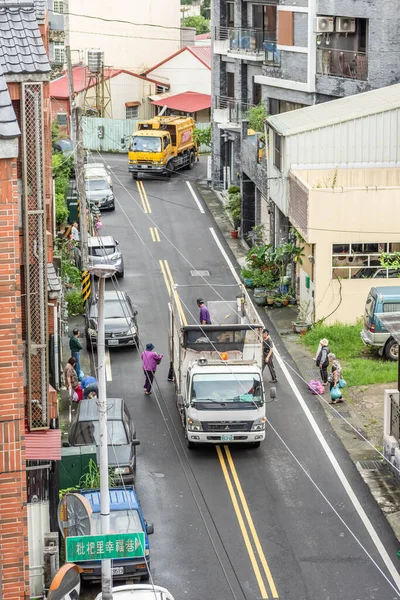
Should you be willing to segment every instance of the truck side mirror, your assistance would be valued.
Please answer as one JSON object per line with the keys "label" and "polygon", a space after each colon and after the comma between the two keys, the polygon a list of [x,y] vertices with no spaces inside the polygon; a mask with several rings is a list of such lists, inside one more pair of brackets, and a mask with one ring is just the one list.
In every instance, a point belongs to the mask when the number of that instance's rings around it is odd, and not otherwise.
{"label": "truck side mirror", "polygon": [[276,389],[275,387],[271,387],[270,390],[270,397],[271,399],[275,399],[276,397]]}
{"label": "truck side mirror", "polygon": [[177,403],[179,407],[182,407],[184,404],[184,399],[182,394],[178,394],[177,397]]}
{"label": "truck side mirror", "polygon": [[151,523],[146,523],[146,531],[148,535],[153,534],[154,532],[154,525]]}
{"label": "truck side mirror", "polygon": [[132,441],[132,446],[136,446],[140,445],[140,441],[136,439],[135,439],[133,440]]}

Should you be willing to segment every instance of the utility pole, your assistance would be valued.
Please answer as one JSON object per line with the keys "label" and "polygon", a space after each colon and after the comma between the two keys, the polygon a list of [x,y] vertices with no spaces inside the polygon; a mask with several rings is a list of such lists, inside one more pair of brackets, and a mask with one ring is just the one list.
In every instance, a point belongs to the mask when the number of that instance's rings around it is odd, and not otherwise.
{"label": "utility pole", "polygon": [[82,271],[88,266],[88,232],[87,213],[86,190],[84,178],[84,167],[85,151],[83,145],[82,110],[76,106],[74,92],[72,62],[71,56],[70,39],[69,4],[69,0],[65,0],[64,5],[65,47],[65,53],[67,65],[67,71],[69,87],[69,94],[71,117],[71,136],[74,149],[74,160],[77,190],[80,210],[79,212],[81,263]]}
{"label": "utility pole", "polygon": [[[98,365],[98,393],[99,439],[100,479],[100,506],[101,532],[104,536],[110,533],[110,505],[108,473],[108,441],[107,418],[106,378],[105,361],[105,340],[104,307],[105,278],[115,273],[115,267],[103,264],[92,268],[91,272],[99,278],[98,291],[98,336],[97,343]],[[110,559],[102,560],[101,573],[102,600],[112,600],[112,571]]]}

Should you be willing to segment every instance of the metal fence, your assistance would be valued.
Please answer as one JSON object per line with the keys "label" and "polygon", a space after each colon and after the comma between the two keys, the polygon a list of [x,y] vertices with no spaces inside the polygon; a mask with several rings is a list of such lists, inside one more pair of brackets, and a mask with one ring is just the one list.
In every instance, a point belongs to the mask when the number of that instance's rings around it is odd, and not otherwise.
{"label": "metal fence", "polygon": [[[127,153],[128,149],[128,144],[123,148],[121,142],[121,138],[128,139],[136,129],[136,120],[132,119],[113,119],[94,117],[83,117],[82,123],[83,125],[83,142],[86,149],[93,152],[100,151],[115,153]],[[199,129],[207,129],[211,123],[199,123],[195,125]],[[202,145],[199,149],[200,152],[210,152],[210,147]],[[98,137],[100,132],[102,137]]]}
{"label": "metal fence", "polygon": [[47,332],[47,262],[45,208],[45,171],[43,151],[44,147],[44,130],[43,83],[23,83],[22,88],[22,148],[23,152],[22,167],[24,215],[25,275],[26,296],[25,301],[26,318],[28,415],[30,430],[49,428],[48,409],[48,376],[47,363],[48,359]]}

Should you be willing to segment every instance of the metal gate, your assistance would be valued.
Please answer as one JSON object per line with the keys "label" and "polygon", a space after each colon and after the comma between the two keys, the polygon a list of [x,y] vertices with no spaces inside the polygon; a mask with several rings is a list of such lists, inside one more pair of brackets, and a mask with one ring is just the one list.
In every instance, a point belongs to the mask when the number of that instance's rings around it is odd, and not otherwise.
{"label": "metal gate", "polygon": [[22,124],[22,170],[24,225],[26,310],[27,352],[26,362],[27,368],[28,416],[30,430],[48,428],[48,397],[47,340],[48,336],[47,311],[47,257],[45,211],[44,125],[43,83],[23,83],[21,108]]}

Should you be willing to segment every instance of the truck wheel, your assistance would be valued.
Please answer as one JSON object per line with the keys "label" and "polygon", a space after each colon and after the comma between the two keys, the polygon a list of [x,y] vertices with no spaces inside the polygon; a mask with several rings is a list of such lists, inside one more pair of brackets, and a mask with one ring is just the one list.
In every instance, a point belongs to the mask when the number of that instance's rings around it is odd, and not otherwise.
{"label": "truck wheel", "polygon": [[261,443],[260,441],[255,441],[257,442],[253,442],[253,448],[259,448]]}
{"label": "truck wheel", "polygon": [[186,442],[186,443],[187,448],[190,450],[194,450],[196,444],[188,439],[186,434],[185,438]]}
{"label": "truck wheel", "polygon": [[135,180],[137,179],[137,175],[134,173],[132,173],[132,177],[134,181]]}
{"label": "truck wheel", "polygon": [[171,177],[172,174],[175,170],[175,166],[173,161],[171,160],[167,165],[167,173],[168,177]]}
{"label": "truck wheel", "polygon": [[193,151],[190,152],[189,160],[188,169],[191,170],[193,169],[195,161],[195,156]]}
{"label": "truck wheel", "polygon": [[397,361],[399,358],[399,346],[397,342],[392,338],[387,342],[387,343],[384,350],[384,354],[387,359],[393,361]]}

